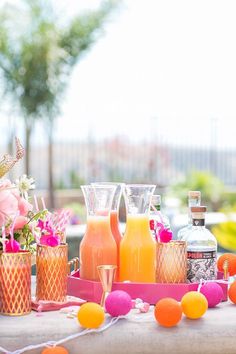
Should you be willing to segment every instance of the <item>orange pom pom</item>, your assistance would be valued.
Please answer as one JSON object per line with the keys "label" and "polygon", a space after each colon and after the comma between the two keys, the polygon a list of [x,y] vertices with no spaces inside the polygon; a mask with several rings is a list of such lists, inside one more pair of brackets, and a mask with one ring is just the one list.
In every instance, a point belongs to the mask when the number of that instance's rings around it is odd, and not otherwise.
{"label": "orange pom pom", "polygon": [[91,329],[93,328],[97,328],[102,325],[105,319],[105,315],[104,310],[101,306],[95,303],[89,302],[84,304],[80,307],[80,308],[77,314],[77,317],[79,322],[82,327]]}
{"label": "orange pom pom", "polygon": [[228,271],[230,276],[232,276],[236,274],[236,255],[231,253],[226,253],[222,255],[221,255],[218,260],[217,263],[218,270],[223,272],[224,271],[223,266],[226,259],[228,262]]}
{"label": "orange pom pom", "polygon": [[166,298],[162,299],[156,304],[154,314],[157,322],[161,325],[165,327],[172,327],[178,324],[182,317],[182,310],[180,304],[175,300],[171,298]]}
{"label": "orange pom pom", "polygon": [[52,347],[44,349],[41,353],[42,354],[69,354],[68,349],[67,351],[64,347],[58,346],[54,347]]}
{"label": "orange pom pom", "polygon": [[236,281],[234,281],[230,286],[228,292],[229,299],[235,304],[236,304]]}
{"label": "orange pom pom", "polygon": [[191,319],[197,319],[203,316],[204,315],[208,308],[208,303],[206,297],[202,294],[196,291],[190,291],[184,295],[181,301],[182,310],[186,317],[187,317]]}

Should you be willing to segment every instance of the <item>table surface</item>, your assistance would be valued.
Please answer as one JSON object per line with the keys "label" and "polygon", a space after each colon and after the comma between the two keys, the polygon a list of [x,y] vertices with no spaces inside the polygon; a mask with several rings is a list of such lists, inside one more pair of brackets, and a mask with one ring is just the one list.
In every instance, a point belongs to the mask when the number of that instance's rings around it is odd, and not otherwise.
{"label": "table surface", "polygon": [[[183,316],[182,320],[177,327],[169,328],[164,328],[160,326],[155,322],[152,311],[146,314],[138,314],[136,309],[128,315],[126,319],[122,319],[108,329],[101,333],[91,333],[65,343],[62,345],[68,349],[69,353],[82,354],[118,354],[122,353],[137,354],[155,353],[156,354],[190,354],[208,353],[221,354],[236,354],[236,305],[226,302],[213,309],[209,309],[205,315],[200,320],[190,320]],[[0,346],[11,352],[29,345],[42,343],[52,340],[59,340],[82,330],[75,318],[70,319],[64,314],[56,311],[54,312],[46,312],[39,316],[34,312],[28,315],[20,317],[14,317],[0,316]],[[41,353],[42,349],[37,349],[26,353],[35,354]],[[110,317],[107,316],[106,321],[110,322]]]}

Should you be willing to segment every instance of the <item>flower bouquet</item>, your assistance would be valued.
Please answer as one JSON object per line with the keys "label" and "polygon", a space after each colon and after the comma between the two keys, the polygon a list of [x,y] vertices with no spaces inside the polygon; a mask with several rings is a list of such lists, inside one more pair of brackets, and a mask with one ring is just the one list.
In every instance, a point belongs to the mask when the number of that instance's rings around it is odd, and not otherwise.
{"label": "flower bouquet", "polygon": [[[64,279],[66,279],[67,253],[67,245],[63,243],[65,240],[65,228],[70,216],[66,210],[61,210],[51,214],[47,209],[43,198],[41,198],[42,204],[42,209],[39,209],[36,196],[32,199],[29,195],[29,191],[35,188],[34,179],[23,175],[13,183],[8,179],[2,179],[5,175],[24,155],[24,150],[19,140],[16,137],[16,157],[5,154],[0,162],[0,313],[10,315],[20,315],[25,314],[31,311],[31,268],[32,260],[35,255],[37,249],[37,258],[39,261],[37,265],[37,290],[41,299],[42,294],[38,289],[44,289],[43,285],[51,283],[56,285],[52,289],[52,294],[56,293],[55,287],[63,288],[63,296],[56,297],[62,299],[65,297],[66,285]],[[49,274],[42,272],[41,261],[42,255],[38,250],[42,248],[46,264],[50,264]],[[60,279],[55,275],[61,271],[61,260],[60,255],[63,255],[63,274]],[[50,253],[55,252],[54,263],[47,261]],[[48,277],[52,272],[51,281],[47,281]]]}

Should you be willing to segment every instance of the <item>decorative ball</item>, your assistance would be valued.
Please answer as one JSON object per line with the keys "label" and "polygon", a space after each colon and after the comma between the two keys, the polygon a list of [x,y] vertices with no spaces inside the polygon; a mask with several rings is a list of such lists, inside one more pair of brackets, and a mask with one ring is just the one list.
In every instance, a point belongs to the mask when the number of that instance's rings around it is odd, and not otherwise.
{"label": "decorative ball", "polygon": [[229,299],[235,304],[236,304],[236,281],[234,281],[230,286],[228,292]]}
{"label": "decorative ball", "polygon": [[178,324],[182,317],[182,309],[179,303],[175,300],[171,298],[163,298],[157,302],[154,313],[156,320],[161,326],[168,327],[172,327]]}
{"label": "decorative ball", "polygon": [[82,327],[91,329],[93,328],[97,328],[104,322],[105,318],[105,314],[103,308],[99,305],[95,303],[89,302],[82,305],[79,310],[77,316],[79,322]]}
{"label": "decorative ball", "polygon": [[215,282],[210,282],[205,284],[201,287],[200,292],[206,297],[208,304],[208,308],[210,308],[214,307],[220,303],[223,299],[223,291],[220,285]]}
{"label": "decorative ball", "polygon": [[105,307],[107,312],[113,317],[115,317],[125,315],[129,313],[132,307],[132,300],[130,296],[127,292],[121,290],[117,290],[112,292],[107,296],[105,303]]}
{"label": "decorative ball", "polygon": [[19,242],[15,241],[17,240],[10,241],[12,240],[8,240],[5,244],[6,248],[6,252],[12,253],[16,253],[20,251],[20,246]]}
{"label": "decorative ball", "polygon": [[55,347],[47,348],[42,351],[41,354],[69,354],[68,349],[67,351],[64,347],[58,346]]}
{"label": "decorative ball", "polygon": [[223,267],[225,259],[226,260],[228,261],[228,271],[230,276],[232,276],[236,274],[236,255],[231,253],[226,253],[222,255],[221,255],[217,261],[217,264],[218,270],[223,272],[224,271]]}
{"label": "decorative ball", "polygon": [[186,317],[190,318],[191,319],[197,319],[203,316],[205,313],[208,307],[208,303],[206,297],[202,294],[196,291],[190,291],[184,295],[181,301],[182,310]]}

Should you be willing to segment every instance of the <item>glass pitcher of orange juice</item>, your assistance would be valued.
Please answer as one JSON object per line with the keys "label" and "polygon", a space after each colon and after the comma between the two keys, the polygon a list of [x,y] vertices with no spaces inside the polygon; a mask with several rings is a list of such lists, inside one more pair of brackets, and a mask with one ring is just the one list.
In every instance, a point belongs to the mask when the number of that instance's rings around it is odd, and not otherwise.
{"label": "glass pitcher of orange juice", "polygon": [[104,186],[106,185],[110,186],[111,185],[116,187],[112,203],[111,211],[110,216],[110,221],[112,233],[117,245],[117,262],[116,279],[119,279],[119,260],[120,256],[119,252],[120,248],[120,244],[122,237],[122,235],[119,228],[119,210],[121,197],[125,183],[101,182],[95,182],[97,183],[92,183],[92,185]]}
{"label": "glass pitcher of orange juice", "polygon": [[122,237],[119,227],[119,210],[121,197],[125,183],[101,182],[94,182],[96,183],[91,183],[91,185],[106,186],[106,185],[111,186],[109,185],[115,186],[115,191],[112,203],[110,218],[111,228],[113,236],[116,242],[118,247],[119,247]]}
{"label": "glass pitcher of orange juice", "polygon": [[148,283],[155,283],[156,261],[156,244],[152,237],[149,226],[149,215],[151,198],[155,189],[155,185],[131,185],[125,185],[124,192],[127,215],[126,226],[126,230],[120,245],[120,281],[126,281]]}
{"label": "glass pitcher of orange juice", "polygon": [[85,200],[87,211],[87,226],[86,231],[80,246],[80,278],[88,280],[99,281],[99,277],[97,269],[99,265],[117,265],[117,246],[111,230],[110,221],[110,215],[112,203],[116,187],[111,185],[106,185],[102,186],[96,185],[85,185],[81,187]]}

